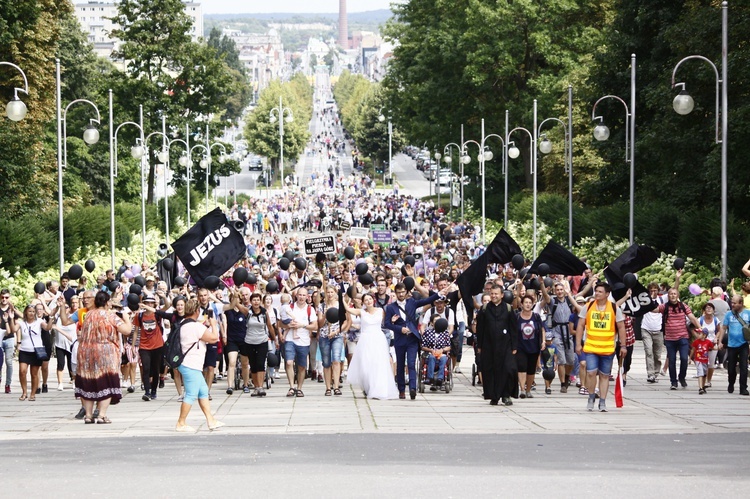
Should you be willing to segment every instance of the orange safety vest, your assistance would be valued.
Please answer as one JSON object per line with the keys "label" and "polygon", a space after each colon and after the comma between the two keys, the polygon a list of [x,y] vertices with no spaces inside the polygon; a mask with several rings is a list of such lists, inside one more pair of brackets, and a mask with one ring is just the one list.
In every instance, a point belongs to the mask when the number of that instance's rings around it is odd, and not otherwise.
{"label": "orange safety vest", "polygon": [[586,319],[586,339],[583,351],[586,353],[590,353],[598,355],[611,355],[614,351],[615,347],[616,329],[616,311],[612,303],[608,300],[604,311],[597,310],[596,302],[592,303],[587,310]]}

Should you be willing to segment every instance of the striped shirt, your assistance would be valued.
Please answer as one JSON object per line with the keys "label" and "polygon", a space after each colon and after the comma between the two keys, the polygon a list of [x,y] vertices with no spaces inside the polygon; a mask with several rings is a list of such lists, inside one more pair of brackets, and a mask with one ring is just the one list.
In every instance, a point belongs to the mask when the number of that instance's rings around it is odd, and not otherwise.
{"label": "striped shirt", "polygon": [[[688,305],[680,302],[677,304],[673,305],[668,302],[659,306],[659,312],[663,314],[665,307],[669,306],[670,308],[667,314],[667,321],[664,328],[665,336],[665,341],[676,341],[684,338],[689,339],[688,330],[686,320],[686,316],[693,313]],[[684,307],[684,312],[682,311],[682,307]]]}

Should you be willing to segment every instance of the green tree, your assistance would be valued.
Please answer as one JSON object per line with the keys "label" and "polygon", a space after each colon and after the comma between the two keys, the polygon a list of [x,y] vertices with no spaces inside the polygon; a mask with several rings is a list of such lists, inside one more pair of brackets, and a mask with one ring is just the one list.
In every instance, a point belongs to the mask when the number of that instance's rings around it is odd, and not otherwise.
{"label": "green tree", "polygon": [[[269,118],[272,109],[278,108],[280,96],[283,106],[292,110],[294,118],[292,122],[284,122],[284,146],[285,174],[303,151],[310,137],[308,127],[312,112],[312,89],[302,75],[301,80],[297,76],[292,83],[283,84],[278,80],[273,80],[260,96],[257,106],[247,117],[244,135],[252,152],[267,157],[273,161],[274,165],[278,165],[280,156],[279,127],[279,122],[272,123]],[[275,111],[276,118],[281,118]]]}
{"label": "green tree", "polygon": [[[208,117],[220,111],[225,101],[232,93],[237,82],[233,78],[226,63],[219,57],[215,48],[203,43],[193,42],[190,37],[191,19],[184,12],[184,4],[179,0],[124,0],[118,4],[118,15],[113,19],[120,27],[111,34],[123,42],[117,55],[125,61],[128,78],[124,79],[116,90],[120,98],[119,102],[128,103],[123,116],[118,117],[118,121],[137,121],[137,104],[143,104],[146,133],[161,129],[161,118],[165,113],[171,125],[184,129],[185,123],[193,123],[197,117]],[[152,149],[148,164],[148,202],[153,203],[156,159]],[[132,134],[131,129],[124,134]]]}

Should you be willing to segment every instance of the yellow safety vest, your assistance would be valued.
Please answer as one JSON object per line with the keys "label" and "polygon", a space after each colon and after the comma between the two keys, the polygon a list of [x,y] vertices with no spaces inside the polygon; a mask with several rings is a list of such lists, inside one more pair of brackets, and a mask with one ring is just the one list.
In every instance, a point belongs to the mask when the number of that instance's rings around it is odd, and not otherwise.
{"label": "yellow safety vest", "polygon": [[590,353],[598,355],[611,355],[614,351],[615,347],[616,327],[616,311],[612,303],[607,301],[604,312],[597,310],[596,302],[592,303],[587,310],[586,319],[586,339],[583,351],[586,353]]}

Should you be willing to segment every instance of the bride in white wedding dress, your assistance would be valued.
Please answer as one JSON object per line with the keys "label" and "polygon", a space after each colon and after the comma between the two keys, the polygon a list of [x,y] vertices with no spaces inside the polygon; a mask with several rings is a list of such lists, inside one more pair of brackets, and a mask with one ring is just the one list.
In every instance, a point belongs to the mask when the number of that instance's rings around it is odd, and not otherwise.
{"label": "bride in white wedding dress", "polygon": [[361,387],[368,398],[379,399],[394,399],[398,397],[398,391],[394,379],[389,349],[389,343],[381,329],[384,310],[374,307],[374,298],[366,293],[363,297],[363,309],[358,309],[347,306],[347,310],[350,314],[361,316],[361,328],[360,335],[355,352],[347,371],[347,383]]}

